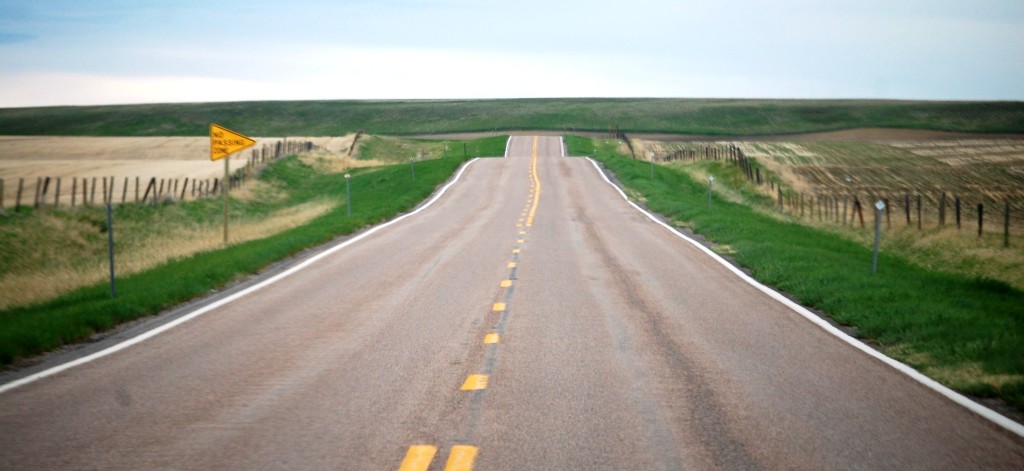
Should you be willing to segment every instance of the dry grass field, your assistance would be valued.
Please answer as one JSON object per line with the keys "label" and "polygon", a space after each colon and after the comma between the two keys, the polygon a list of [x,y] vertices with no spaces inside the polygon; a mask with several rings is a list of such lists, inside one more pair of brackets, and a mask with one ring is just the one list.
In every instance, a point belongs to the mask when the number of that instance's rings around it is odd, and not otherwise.
{"label": "dry grass field", "polygon": [[[760,205],[767,212],[839,233],[869,246],[872,242],[873,211],[869,205],[880,198],[889,201],[883,225],[883,249],[895,252],[916,263],[929,268],[1004,281],[1024,290],[1024,137],[975,138],[911,131],[835,136],[826,134],[794,140],[666,141],[635,139],[638,157],[652,154],[661,161],[674,152],[712,147],[736,146],[757,163],[774,183],[751,188],[762,195]],[[710,170],[706,162],[678,161],[671,163],[704,180]],[[780,215],[777,210],[777,189],[779,185],[788,193],[798,194],[786,203],[802,207]],[[745,179],[735,179],[716,188],[737,201],[745,199],[738,189]],[[1010,248],[1004,248],[1004,211],[1010,202]],[[864,204],[865,229],[854,216],[853,201],[855,197]],[[984,236],[977,237],[978,204],[984,204]],[[955,198],[961,199],[961,229],[956,227]],[[910,223],[905,218],[909,195]],[[920,214],[917,207],[917,195],[921,196]],[[940,219],[940,210],[944,215],[944,225]]]}
{"label": "dry grass field", "polygon": [[[70,197],[62,197],[61,210],[36,211],[28,217],[8,217],[0,227],[0,248],[5,254],[0,257],[0,309],[45,300],[77,288],[103,281],[106,276],[105,240],[97,226],[102,225],[100,208],[69,208]],[[30,205],[37,176],[88,178],[114,176],[119,185],[123,177],[212,178],[222,176],[223,163],[209,161],[207,138],[2,137],[0,141],[0,176],[8,182],[22,176],[26,182],[25,194]],[[223,247],[221,220],[192,221],[175,208],[168,208],[138,220],[115,221],[119,275],[137,273],[173,259]],[[338,201],[316,200],[272,211],[260,218],[242,218],[231,223],[231,241],[237,243],[261,238],[304,224],[338,206]],[[288,138],[313,141],[321,150],[301,154],[301,160],[323,172],[338,173],[350,168],[372,166],[381,164],[346,156],[355,135],[341,137]],[[258,180],[252,180],[232,192],[232,197],[244,201],[272,201],[281,198],[280,190]],[[13,190],[5,184],[5,203],[9,215],[13,215]],[[233,169],[245,164],[244,151],[232,157]],[[273,138],[260,138],[257,146],[278,141]]]}
{"label": "dry grass field", "polygon": [[[159,179],[207,179],[220,178],[223,174],[223,163],[210,161],[208,137],[73,137],[51,136],[0,136],[0,177],[3,181],[3,207],[14,207],[19,177],[24,179],[22,204],[32,204],[39,177],[62,178],[60,205],[71,204],[72,179],[114,178],[116,195],[120,195],[125,177],[129,179],[129,193],[133,194],[136,176],[145,184],[152,177]],[[341,137],[258,137],[255,149],[273,145],[285,139],[292,141],[309,141],[321,148],[323,153],[340,159],[344,156],[352,142],[354,134]],[[246,150],[232,156],[230,164],[232,172],[244,166],[251,150]],[[55,187],[48,190],[47,204],[54,203]]]}

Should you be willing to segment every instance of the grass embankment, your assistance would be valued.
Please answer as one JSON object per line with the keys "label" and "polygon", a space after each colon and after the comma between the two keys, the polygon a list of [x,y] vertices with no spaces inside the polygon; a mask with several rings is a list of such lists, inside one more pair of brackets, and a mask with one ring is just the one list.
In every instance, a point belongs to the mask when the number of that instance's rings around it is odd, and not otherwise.
{"label": "grass embankment", "polygon": [[[929,271],[883,251],[879,263],[879,273],[871,275],[871,250],[856,242],[837,235],[776,218],[716,194],[711,211],[707,207],[707,182],[697,182],[681,170],[658,165],[652,181],[649,163],[622,157],[617,151],[617,142],[568,137],[565,142],[571,155],[593,155],[615,174],[630,194],[651,209],[669,217],[679,226],[686,226],[719,244],[715,251],[728,254],[761,281],[796,296],[802,304],[823,311],[839,323],[855,327],[857,335],[877,345],[885,353],[915,367],[927,375],[955,389],[978,397],[1000,397],[1020,410],[1024,408],[1024,293],[1002,282]],[[757,198],[755,191],[745,196]]]}
{"label": "grass embankment", "polygon": [[414,158],[421,160],[437,158],[463,158],[467,156],[489,156],[496,157],[504,155],[507,140],[509,136],[498,136],[468,141],[454,140],[413,139],[384,136],[370,136],[364,140],[360,147],[358,158],[362,160],[373,160],[391,163],[407,163]]}
{"label": "grass embankment", "polygon": [[[206,293],[304,249],[385,220],[410,209],[432,193],[437,186],[449,178],[462,162],[463,158],[442,158],[416,163],[416,177],[412,179],[407,165],[351,169],[352,216],[348,218],[344,204],[331,205],[327,212],[300,226],[266,237],[172,259],[160,266],[117,278],[118,298],[111,299],[107,282],[100,282],[37,304],[0,310],[0,364],[6,365],[17,359],[81,340],[119,323],[155,313]],[[323,173],[311,164],[293,156],[272,163],[262,173],[260,181],[280,193],[274,198],[235,200],[231,205],[233,223],[258,220],[281,209],[326,201],[345,201],[345,183],[338,173]],[[156,207],[132,205],[118,206],[115,211],[115,236],[124,237],[129,226],[148,227],[150,232],[173,231],[184,223],[219,227],[222,208],[219,198]],[[79,208],[65,213],[69,220],[82,220],[93,229],[73,243],[83,244],[85,251],[101,257],[105,254],[105,216],[100,208]],[[37,248],[29,241],[19,241],[8,237],[4,240],[5,254],[49,249]],[[0,216],[0,225],[16,224],[15,219],[29,220],[37,215],[30,212]],[[1,262],[5,272],[14,260],[5,258]],[[493,152],[494,145],[480,145],[480,149]],[[69,246],[56,251],[69,252],[74,248]],[[92,264],[105,270],[106,265]],[[117,264],[127,263],[122,257]]]}
{"label": "grass embankment", "polygon": [[752,100],[653,98],[576,98],[568,99],[338,101],[254,102],[26,108],[0,109],[0,135],[173,136],[201,136],[206,134],[212,121],[257,136],[282,136],[293,135],[338,136],[361,130],[374,134],[419,134],[530,129],[607,132],[614,125],[627,132],[657,132],[718,135],[785,134],[867,127],[888,127],[998,133],[1024,133],[1024,102],[938,102],[859,100]]}

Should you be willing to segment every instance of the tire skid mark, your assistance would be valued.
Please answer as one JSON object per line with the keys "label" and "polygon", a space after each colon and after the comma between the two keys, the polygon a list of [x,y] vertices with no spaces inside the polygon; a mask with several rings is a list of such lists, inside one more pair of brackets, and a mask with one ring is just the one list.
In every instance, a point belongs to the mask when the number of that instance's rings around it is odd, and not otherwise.
{"label": "tire skid mark", "polygon": [[[616,253],[593,224],[581,223],[584,241],[593,245],[588,253],[608,254],[594,259],[605,268],[600,272],[623,274],[612,283],[607,283],[619,298],[626,300],[630,308],[630,315],[622,316],[605,315],[609,330],[614,335],[620,356],[634,376],[636,384],[647,384],[649,380],[637,358],[637,344],[629,332],[638,332],[633,336],[653,340],[642,344],[652,346],[656,358],[662,359],[673,377],[678,377],[678,393],[669,394],[684,399],[685,413],[702,433],[696,436],[703,450],[716,468],[727,469],[759,469],[758,463],[738,439],[725,419],[726,415],[715,393],[697,365],[688,359],[683,348],[664,333],[668,330],[662,325],[664,314],[649,300],[653,297],[634,278],[631,271],[619,262]],[[631,398],[647,428],[647,440],[659,450],[671,450],[678,447],[679,442],[673,429],[672,418],[661,415],[659,406],[637,389]],[[584,206],[574,202],[572,209],[582,223],[592,219]],[[583,201],[578,189],[570,185],[570,199],[575,202]],[[676,453],[669,469],[682,469],[681,457]],[[676,424],[681,429],[687,428]]]}

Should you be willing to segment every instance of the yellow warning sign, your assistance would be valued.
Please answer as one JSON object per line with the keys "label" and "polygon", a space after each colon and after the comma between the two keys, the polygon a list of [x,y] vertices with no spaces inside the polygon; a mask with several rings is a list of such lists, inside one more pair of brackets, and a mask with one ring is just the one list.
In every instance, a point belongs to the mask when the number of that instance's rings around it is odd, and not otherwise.
{"label": "yellow warning sign", "polygon": [[248,137],[235,132],[216,124],[210,124],[210,146],[211,160],[214,161],[226,157],[235,152],[245,149],[254,145],[256,141]]}

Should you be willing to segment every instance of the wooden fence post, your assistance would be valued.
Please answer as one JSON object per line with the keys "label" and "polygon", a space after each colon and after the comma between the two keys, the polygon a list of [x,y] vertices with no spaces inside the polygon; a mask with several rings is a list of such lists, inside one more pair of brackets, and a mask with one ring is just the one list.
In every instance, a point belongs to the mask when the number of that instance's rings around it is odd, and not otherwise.
{"label": "wooden fence post", "polygon": [[854,202],[854,209],[856,210],[860,224],[861,228],[865,228],[865,226],[863,214],[862,205],[858,198],[855,195]]}
{"label": "wooden fence post", "polygon": [[37,177],[37,183],[35,188],[33,205],[34,209],[39,207],[39,202],[42,183],[42,177]]}
{"label": "wooden fence post", "polygon": [[124,180],[122,196],[122,204],[126,203],[126,199],[129,183],[129,177],[126,176]]}
{"label": "wooden fence post", "polygon": [[921,230],[921,195],[919,191],[918,198],[918,230]]}
{"label": "wooden fence post", "polygon": [[980,239],[983,235],[983,230],[984,208],[984,203],[979,203],[977,207],[978,221],[978,236]]}
{"label": "wooden fence post", "polygon": [[944,227],[945,223],[945,219],[946,197],[946,193],[943,191],[940,198],[939,207],[939,225]]}
{"label": "wooden fence post", "polygon": [[0,211],[1,213],[4,207],[4,181],[1,177],[0,180]]}
{"label": "wooden fence post", "polygon": [[114,200],[115,180],[115,176],[111,175],[113,176],[108,177],[110,178],[110,183],[109,194],[107,200],[108,204],[113,204]]}
{"label": "wooden fence post", "polygon": [[104,205],[108,203],[109,202],[107,198],[108,194],[108,188],[107,177],[102,177],[103,188],[102,201]]}
{"label": "wooden fence post", "polygon": [[54,206],[55,208],[59,207],[59,203],[61,186],[61,181],[62,181],[61,177],[57,177],[55,192],[54,202]]}
{"label": "wooden fence post", "polygon": [[92,180],[91,184],[90,201],[90,205],[96,204],[95,203],[95,193],[97,184],[96,183],[96,177],[93,177]]}
{"label": "wooden fence post", "polygon": [[910,200],[909,193],[905,193],[904,203],[905,209],[906,221],[906,225],[909,227],[911,223]]}
{"label": "wooden fence post", "polygon": [[22,196],[23,190],[23,178],[19,176],[17,191],[16,193],[15,212],[19,212],[20,210]]}
{"label": "wooden fence post", "polygon": [[73,177],[71,195],[72,199],[71,200],[71,207],[74,208],[76,204],[77,190],[77,177]]}
{"label": "wooden fence post", "polygon": [[[156,178],[152,177],[146,188],[144,195],[141,200],[144,204],[148,198],[152,189],[155,191],[156,182]],[[156,198],[154,194],[154,203]]]}
{"label": "wooden fence post", "polygon": [[188,177],[185,177],[180,196],[180,200],[184,201],[185,197],[185,195],[188,185]]}
{"label": "wooden fence post", "polygon": [[135,203],[137,204],[139,203],[140,185],[140,177],[136,175],[135,184]]}

